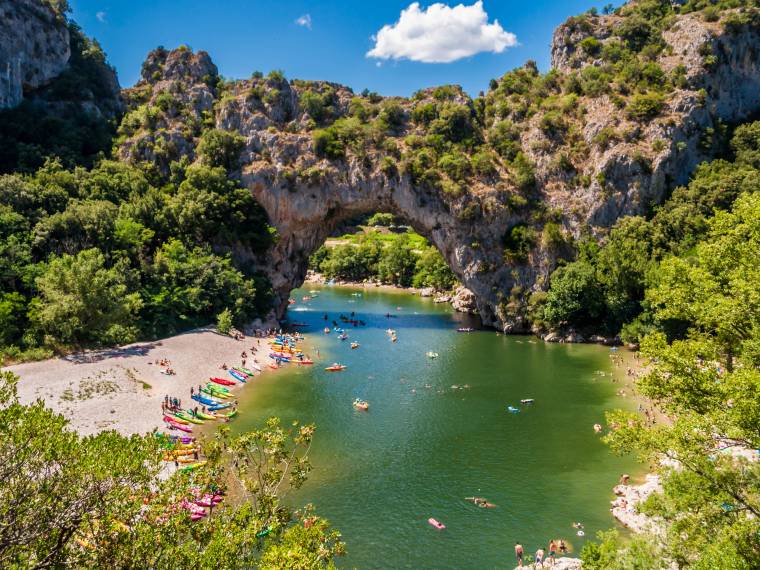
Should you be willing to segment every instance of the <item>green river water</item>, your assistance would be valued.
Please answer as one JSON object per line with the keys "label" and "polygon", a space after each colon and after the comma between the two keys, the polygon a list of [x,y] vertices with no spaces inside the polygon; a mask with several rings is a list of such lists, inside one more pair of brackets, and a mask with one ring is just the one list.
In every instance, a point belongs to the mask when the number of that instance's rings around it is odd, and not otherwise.
{"label": "green river water", "polygon": [[[296,507],[309,502],[343,534],[349,554],[337,562],[341,568],[513,568],[513,545],[519,539],[529,553],[556,537],[563,537],[578,551],[583,542],[571,525],[573,521],[583,521],[587,538],[615,524],[608,510],[613,488],[622,472],[637,472],[633,460],[613,456],[592,429],[594,422],[603,423],[604,410],[634,405],[615,394],[620,385],[611,382],[612,366],[608,347],[547,344],[534,338],[497,335],[492,331],[456,333],[467,317],[452,312],[451,307],[408,294],[336,287],[313,287],[321,293],[310,302],[301,302],[306,290],[293,291],[298,302],[289,309],[290,320],[308,323],[303,349],[313,356],[317,346],[322,354],[315,366],[289,367],[263,375],[241,392],[241,417],[232,424],[236,431],[260,425],[270,416],[316,423],[317,431],[310,457],[314,468],[306,485],[286,499]],[[333,319],[353,311],[367,326],[347,329],[350,339],[341,343],[336,333],[323,334],[325,312]],[[484,496],[498,507],[482,509],[462,499],[471,496]],[[356,411],[351,404],[357,396],[370,402],[369,412]],[[330,373],[323,368],[336,360],[348,366],[344,372]],[[440,532],[427,523],[428,517],[435,517],[448,527]],[[396,329],[399,341],[392,344],[386,330]],[[522,398],[535,398],[533,406],[520,406]],[[507,405],[519,406],[520,413],[508,413]],[[440,353],[437,359],[426,358],[428,350]],[[357,340],[361,347],[351,351],[349,341]]]}

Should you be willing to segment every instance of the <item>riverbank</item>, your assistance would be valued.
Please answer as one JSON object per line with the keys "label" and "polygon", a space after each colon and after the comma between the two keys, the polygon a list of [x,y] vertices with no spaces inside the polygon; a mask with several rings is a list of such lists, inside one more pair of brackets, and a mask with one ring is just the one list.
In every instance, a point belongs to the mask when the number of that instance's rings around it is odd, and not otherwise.
{"label": "riverbank", "polygon": [[[19,375],[18,390],[21,403],[43,399],[47,406],[66,417],[73,429],[86,435],[112,429],[125,435],[146,433],[165,429],[161,405],[166,396],[181,398],[184,408],[192,407],[194,403],[190,398],[190,388],[206,382],[210,377],[227,375],[220,365],[235,366],[241,364],[241,352],[247,352],[249,361],[254,358],[264,371],[272,361],[268,356],[268,348],[263,339],[247,336],[240,340],[218,333],[211,327],[205,327],[156,341],[135,343],[121,347],[73,354],[41,361],[18,364],[3,368]],[[239,391],[244,385],[233,386],[233,391]],[[170,375],[164,373],[168,367],[175,373]]]}
{"label": "riverbank", "polygon": [[331,285],[376,290],[381,291],[405,293],[433,299],[434,303],[446,303],[451,305],[457,312],[474,315],[478,314],[474,294],[462,285],[453,290],[445,291],[438,291],[430,287],[421,288],[397,286],[369,280],[361,282],[334,280],[329,280],[321,274],[310,270],[305,279],[304,286],[308,284],[321,285]]}

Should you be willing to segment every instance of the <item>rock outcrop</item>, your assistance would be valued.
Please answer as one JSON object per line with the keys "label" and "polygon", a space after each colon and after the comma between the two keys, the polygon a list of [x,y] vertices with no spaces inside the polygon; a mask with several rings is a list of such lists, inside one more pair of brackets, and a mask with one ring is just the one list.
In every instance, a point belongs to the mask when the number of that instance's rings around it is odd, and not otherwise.
{"label": "rock outcrop", "polygon": [[24,93],[45,86],[65,69],[70,57],[70,43],[69,32],[65,18],[54,10],[49,3],[39,0],[0,0],[0,109],[16,107],[23,99]]}
{"label": "rock outcrop", "polygon": [[[560,90],[554,98],[570,101],[567,114],[574,116],[563,141],[543,111],[525,115],[515,136],[526,164],[531,164],[529,182],[518,179],[513,163],[496,159],[492,167],[470,172],[465,187],[428,181],[429,159],[415,152],[430,133],[426,122],[414,113],[425,105],[439,103],[465,110],[475,123],[473,138],[489,144],[491,126],[515,114],[498,98],[517,96],[497,83],[481,100],[473,101],[457,88],[425,89],[411,99],[356,96],[349,88],[324,82],[288,81],[277,73],[234,82],[219,82],[208,55],[183,49],[152,54],[144,67],[142,81],[127,93],[134,110],[139,105],[155,111],[153,128],[136,127],[124,130],[118,154],[125,160],[154,162],[165,175],[172,161],[195,159],[195,147],[204,124],[239,133],[245,140],[236,176],[266,210],[279,238],[258,264],[271,280],[279,313],[284,311],[290,291],[304,281],[310,256],[343,221],[360,214],[381,211],[398,214],[438,248],[464,287],[471,292],[483,323],[508,332],[527,332],[527,297],[545,288],[559,258],[568,255],[566,243],[586,232],[601,237],[621,216],[644,214],[676,185],[685,182],[697,164],[711,155],[703,140],[726,124],[747,118],[760,107],[760,71],[756,54],[760,46],[760,27],[755,12],[746,20],[709,21],[698,14],[678,15],[662,34],[663,49],[653,56],[661,72],[678,80],[657,111],[645,120],[620,111],[621,97],[609,92],[578,96]],[[577,71],[602,64],[578,46],[587,38],[609,43],[622,15],[585,16],[581,26],[574,18],[555,32],[552,59],[558,77],[571,78]],[[331,137],[344,137],[341,152],[316,152],[314,134],[318,127],[330,129],[338,119],[345,121]],[[506,256],[510,232],[523,226],[527,239]],[[375,109],[370,123],[356,103]],[[538,78],[535,67],[525,66],[524,76]],[[309,105],[315,100],[330,100],[314,112]],[[359,131],[364,138],[361,145],[351,141]],[[476,118],[484,106],[487,119]]]}
{"label": "rock outcrop", "polygon": [[470,314],[478,314],[477,300],[472,291],[464,287],[458,287],[455,292],[451,300],[452,307],[457,311]]}

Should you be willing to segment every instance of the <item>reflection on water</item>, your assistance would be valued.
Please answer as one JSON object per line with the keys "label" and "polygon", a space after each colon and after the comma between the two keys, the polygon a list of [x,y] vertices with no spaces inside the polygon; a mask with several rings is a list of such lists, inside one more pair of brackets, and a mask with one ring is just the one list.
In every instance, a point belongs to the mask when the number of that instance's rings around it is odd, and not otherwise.
{"label": "reflection on water", "polygon": [[[570,523],[582,520],[588,537],[614,524],[608,510],[613,488],[621,472],[635,470],[630,460],[613,457],[592,430],[593,423],[602,421],[605,409],[625,406],[607,377],[594,372],[610,370],[609,350],[600,346],[546,344],[529,337],[508,337],[489,331],[457,334],[463,315],[452,314],[450,307],[406,294],[371,291],[335,287],[322,289],[312,301],[300,301],[307,291],[295,291],[296,304],[291,307],[292,320],[307,323],[305,349],[312,357],[318,349],[321,357],[315,366],[287,368],[264,376],[245,391],[236,430],[257,425],[271,415],[318,424],[311,458],[315,468],[305,487],[287,499],[297,506],[312,501],[320,514],[342,531],[350,552],[340,566],[367,568],[476,568],[511,567],[513,543],[519,539],[529,552],[561,536],[578,548],[581,543]],[[350,338],[342,343],[334,332],[326,336],[321,330],[341,313],[352,313],[367,326],[345,328]],[[482,509],[463,498],[483,496],[498,507]],[[369,401],[371,410],[362,413],[351,406],[355,397]],[[335,361],[348,365],[342,373],[325,372],[324,366]],[[426,522],[432,516],[448,527],[438,532]],[[390,342],[389,327],[397,332],[398,342]],[[526,397],[536,400],[532,405],[519,404]],[[351,340],[361,343],[359,349],[350,349]],[[518,413],[507,412],[507,405],[520,409]],[[437,358],[426,357],[428,351],[439,353]]]}

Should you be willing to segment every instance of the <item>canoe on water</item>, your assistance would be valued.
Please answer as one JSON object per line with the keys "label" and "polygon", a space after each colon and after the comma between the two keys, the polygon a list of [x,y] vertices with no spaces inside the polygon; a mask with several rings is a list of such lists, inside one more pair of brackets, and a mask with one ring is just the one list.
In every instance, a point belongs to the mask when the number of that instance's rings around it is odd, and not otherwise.
{"label": "canoe on water", "polygon": [[432,517],[430,517],[427,522],[435,528],[441,530],[446,528],[444,524]]}
{"label": "canoe on water", "polygon": [[347,366],[338,364],[333,365],[325,368],[326,371],[341,371],[347,368]]}

